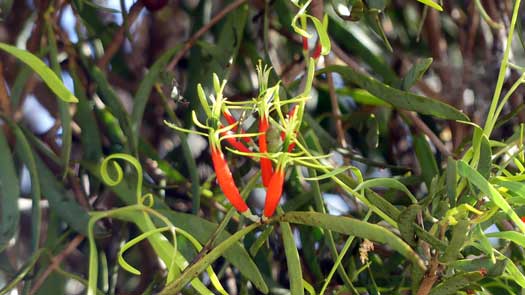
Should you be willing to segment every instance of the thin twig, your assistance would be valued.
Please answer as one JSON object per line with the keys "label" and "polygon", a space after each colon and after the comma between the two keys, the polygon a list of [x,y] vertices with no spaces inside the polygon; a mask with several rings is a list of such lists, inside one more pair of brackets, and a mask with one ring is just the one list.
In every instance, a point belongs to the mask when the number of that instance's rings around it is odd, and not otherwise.
{"label": "thin twig", "polygon": [[404,110],[400,110],[401,113],[409,118],[417,129],[421,132],[428,136],[429,139],[440,152],[444,155],[448,157],[453,155],[435,133],[420,119],[417,115],[412,112]]}
{"label": "thin twig", "polygon": [[51,263],[43,273],[38,277],[30,291],[29,295],[35,294],[45,281],[50,274],[58,268],[64,259],[72,253],[85,238],[83,235],[77,235],[59,254],[51,259]]}
{"label": "thin twig", "polygon": [[127,18],[123,24],[118,30],[115,34],[113,40],[106,49],[104,54],[97,63],[97,67],[98,67],[102,70],[107,66],[113,56],[117,53],[123,42],[125,38],[125,34],[128,29],[134,22],[139,15],[142,10],[144,6],[143,7],[142,1],[136,1],[131,7]]}
{"label": "thin twig", "polygon": [[216,24],[229,13],[236,9],[246,2],[248,0],[236,0],[236,1],[228,5],[222,10],[218,13],[206,24],[197,31],[190,39],[185,42],[184,46],[173,59],[167,67],[167,71],[172,71],[185,54],[189,51],[198,40],[200,38]]}

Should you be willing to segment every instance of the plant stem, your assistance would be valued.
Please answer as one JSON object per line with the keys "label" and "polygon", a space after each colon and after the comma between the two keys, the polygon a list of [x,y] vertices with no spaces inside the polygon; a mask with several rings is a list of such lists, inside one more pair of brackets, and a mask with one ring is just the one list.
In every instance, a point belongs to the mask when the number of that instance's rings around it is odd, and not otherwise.
{"label": "plant stem", "polygon": [[521,0],[516,0],[514,5],[512,17],[503,58],[501,63],[496,86],[489,111],[484,129],[484,134],[490,138],[490,135],[493,130],[495,123],[497,119],[496,108],[502,91],[505,78],[505,74],[509,63],[509,58],[513,36],[514,31],[516,24]]}

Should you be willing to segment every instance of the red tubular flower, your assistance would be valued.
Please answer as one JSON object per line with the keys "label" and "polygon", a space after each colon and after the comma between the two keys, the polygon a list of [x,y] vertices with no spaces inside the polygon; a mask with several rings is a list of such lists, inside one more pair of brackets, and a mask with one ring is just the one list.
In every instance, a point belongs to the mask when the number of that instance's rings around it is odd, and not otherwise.
{"label": "red tubular flower", "polygon": [[[227,141],[229,145],[241,152],[248,153],[252,152],[241,142],[231,137],[227,137],[225,140]],[[227,133],[225,132],[220,135],[223,136],[227,135]]]}
{"label": "red tubular flower", "polygon": [[237,187],[234,181],[233,177],[226,160],[220,148],[215,147],[211,144],[211,156],[218,183],[221,189],[225,195],[234,207],[241,213],[248,211],[249,209],[244,200],[241,196]]}
{"label": "red tubular flower", "polygon": [[[266,136],[266,133],[269,127],[269,121],[266,115],[264,114],[260,117],[259,126],[259,131],[262,135],[259,135],[259,152],[263,153],[267,153],[268,151]],[[260,160],[261,169],[263,184],[267,188],[273,175],[273,169],[271,160],[269,158],[261,157]]]}
{"label": "red tubular flower", "polygon": [[314,59],[318,59],[320,57],[322,48],[320,43],[319,40],[316,44],[316,46],[314,52],[312,54],[312,58]]}
{"label": "red tubular flower", "polygon": [[303,50],[307,51],[309,49],[308,46],[308,38],[304,37],[303,35],[302,38],[302,42]]}
{"label": "red tubular flower", "polygon": [[283,186],[285,174],[284,167],[279,167],[273,175],[269,183],[266,195],[266,197],[263,215],[266,217],[271,217],[274,213],[278,205],[282,195]]}
{"label": "red tubular flower", "polygon": [[[237,123],[237,121],[233,116],[228,110],[223,111],[223,115],[225,119],[229,125],[232,125]],[[245,143],[249,143],[251,142],[251,138],[247,137],[242,137],[242,139]],[[233,127],[232,131],[235,132],[238,130],[239,126],[240,125],[237,125]],[[241,133],[245,133],[245,132],[241,127]]]}

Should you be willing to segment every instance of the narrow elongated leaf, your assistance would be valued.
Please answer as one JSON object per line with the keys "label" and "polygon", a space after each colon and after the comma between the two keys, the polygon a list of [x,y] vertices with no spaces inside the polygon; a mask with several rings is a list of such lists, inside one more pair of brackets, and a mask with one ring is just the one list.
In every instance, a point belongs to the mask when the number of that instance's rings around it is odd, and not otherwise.
{"label": "narrow elongated leaf", "polygon": [[492,152],[490,144],[488,139],[486,135],[483,134],[481,138],[480,147],[480,156],[478,166],[478,170],[481,175],[486,179],[488,179],[490,175],[490,171],[492,163]]}
{"label": "narrow elongated leaf", "polygon": [[452,237],[450,242],[444,254],[440,260],[444,262],[449,262],[454,261],[459,257],[459,253],[465,242],[468,233],[469,223],[468,219],[460,219],[454,227],[452,231]]}
{"label": "narrow elongated leaf", "polygon": [[362,189],[366,189],[376,187],[382,187],[400,190],[407,194],[407,195],[411,200],[413,203],[417,203],[417,199],[415,197],[408,189],[405,185],[396,179],[390,178],[374,178],[365,181],[359,184],[354,190],[358,191]]}
{"label": "narrow elongated leaf", "polygon": [[421,206],[417,204],[413,204],[401,212],[398,219],[398,225],[401,237],[411,246],[415,246],[416,242],[414,237],[415,233],[415,228],[414,224],[417,214],[417,213],[421,211]]}
{"label": "narrow elongated leaf", "polygon": [[444,280],[444,281],[433,288],[429,295],[449,295],[458,294],[458,291],[482,279],[483,275],[478,271],[473,271],[475,272],[460,273],[453,276]]}
{"label": "narrow elongated leaf", "polygon": [[35,253],[39,247],[41,218],[41,209],[40,205],[41,193],[40,177],[37,170],[35,159],[28,141],[21,129],[12,121],[7,121],[16,138],[17,143],[15,148],[17,156],[27,166],[31,180],[31,197],[32,201],[31,214],[31,250]]}
{"label": "narrow elongated leaf", "polygon": [[488,233],[486,234],[487,238],[498,238],[508,240],[520,246],[525,248],[525,236],[522,234],[518,232],[512,231],[505,231],[503,232],[498,232]]}
{"label": "narrow elongated leaf", "polygon": [[[166,286],[158,295],[165,295],[178,294],[182,288],[184,288],[193,278],[201,273],[212,263],[235,244],[243,237],[260,226],[260,224],[254,223],[238,231],[234,234],[212,249],[209,253],[205,254],[196,262],[192,264],[174,281]],[[264,293],[268,292],[267,288]]]}
{"label": "narrow elongated leaf", "polygon": [[407,91],[421,79],[421,78],[428,69],[434,60],[431,58],[426,58],[421,60],[420,60],[415,63],[408,72],[403,79],[402,84],[402,89]]}
{"label": "narrow elongated leaf", "polygon": [[285,222],[280,223],[284,247],[290,281],[290,290],[291,294],[304,294],[303,280],[302,275],[301,265],[299,255],[293,234],[289,223]]}
{"label": "narrow elongated leaf", "polygon": [[525,277],[523,274],[511,259],[506,258],[507,263],[506,266],[506,271],[511,278],[523,288],[525,288]]}
{"label": "narrow elongated leaf", "polygon": [[413,137],[414,139],[414,147],[417,158],[421,168],[421,173],[427,187],[427,189],[431,187],[432,180],[439,172],[436,160],[433,154],[429,144],[426,139],[424,135],[418,134]]}
{"label": "narrow elongated leaf", "polygon": [[442,7],[438,4],[432,0],[417,0],[420,2],[435,9],[439,11],[443,11]]}
{"label": "narrow elongated leaf", "polygon": [[[179,45],[168,50],[159,58],[155,62],[151,67],[145,77],[143,78],[135,95],[133,105],[133,109],[131,117],[132,130],[135,135],[135,140],[139,140],[137,139],[140,138],[140,124],[141,124],[145,107],[150,95],[151,90],[158,78],[161,72],[165,67],[166,65],[171,59],[183,46]],[[133,143],[137,146],[138,142]]]}
{"label": "narrow elongated leaf", "polygon": [[457,165],[455,160],[451,157],[449,157],[447,161],[446,178],[447,194],[450,201],[451,208],[452,206],[453,208],[456,204],[457,186]]}
{"label": "narrow elongated leaf", "polygon": [[[71,122],[72,120],[71,115],[69,112],[69,106],[67,102],[63,101],[58,101],[58,108],[62,130],[61,139],[61,154],[60,154],[63,164],[64,162],[63,173],[63,177],[64,179],[69,168],[69,162],[71,157],[72,137],[72,127]],[[60,65],[58,59],[58,50],[55,35],[51,26],[48,22],[46,25],[49,47],[49,58],[52,69],[59,78],[61,74]]]}
{"label": "narrow elongated leaf", "polygon": [[500,276],[506,268],[507,263],[506,259],[498,259],[494,262],[488,257],[481,257],[483,258],[467,259],[458,260],[451,264],[450,266],[455,269],[466,272],[478,271],[483,268],[487,270],[487,276]]}
{"label": "narrow elongated leaf", "polygon": [[438,100],[414,94],[394,88],[379,81],[371,77],[360,73],[346,66],[333,65],[320,70],[318,74],[330,72],[338,72],[346,80],[356,84],[360,87],[365,89],[378,98],[387,102],[398,108],[417,112],[421,114],[431,115],[439,118],[453,120],[460,120],[469,121],[468,117],[463,113],[453,107]]}
{"label": "narrow elongated leaf", "polygon": [[521,220],[514,210],[513,210],[505,199],[480,173],[473,169],[467,164],[462,160],[458,162],[458,171],[461,176],[465,177],[481,191],[489,197],[494,203],[497,206],[505,213],[509,216],[512,221],[516,224],[522,233],[525,233],[525,224]]}
{"label": "narrow elongated leaf", "polygon": [[133,142],[134,135],[131,128],[131,122],[130,117],[113,89],[108,82],[104,74],[100,69],[96,67],[92,67],[90,72],[92,77],[95,81],[97,86],[98,91],[102,100],[106,105],[114,116],[117,118],[123,132],[127,138],[127,143],[131,152],[134,153],[136,151],[134,147]]}
{"label": "narrow elongated leaf", "polygon": [[89,216],[86,210],[79,205],[74,199],[72,195],[65,189],[64,185],[57,180],[54,174],[50,171],[39,157],[39,156],[34,153],[37,170],[41,180],[41,188],[43,196],[45,196],[49,202],[50,208],[64,221],[75,230],[83,235],[87,235]]}
{"label": "narrow elongated leaf", "polygon": [[0,237],[0,253],[7,247],[8,243],[14,236],[18,229],[18,225],[20,216],[20,212],[18,206],[18,200],[20,196],[20,192],[19,183],[14,164],[11,151],[4,133],[4,129],[0,127],[0,162],[2,166],[0,169]]}
{"label": "narrow elongated leaf", "polygon": [[77,121],[81,129],[80,137],[83,148],[83,158],[88,161],[97,162],[103,157],[102,150],[101,136],[97,126],[97,122],[94,115],[94,105],[89,102],[85,96],[85,90],[81,82],[75,73],[71,70],[71,75],[73,79],[75,91],[79,99],[76,116]]}
{"label": "narrow elongated leaf", "polygon": [[[241,274],[251,281],[258,290],[264,293],[268,293],[268,288],[257,266],[248,253],[245,248],[238,243],[233,243],[221,254],[241,272]],[[171,210],[167,210],[161,209],[160,212],[172,221],[176,226],[191,233],[200,243],[205,244],[210,238],[218,225],[195,215],[176,212]],[[217,242],[224,242],[232,236],[228,233],[224,231],[217,237]]]}
{"label": "narrow elongated leaf", "polygon": [[29,52],[4,43],[0,43],[0,49],[5,51],[14,56],[27,65],[33,69],[42,79],[51,90],[61,99],[66,102],[71,102],[75,103],[79,101],[64,85],[54,72],[43,62],[38,58]]}
{"label": "narrow elongated leaf", "polygon": [[278,217],[276,220],[312,226],[317,226],[329,230],[345,234],[368,239],[375,242],[384,243],[388,245],[397,251],[411,261],[418,267],[422,269],[426,269],[424,263],[415,251],[411,250],[410,246],[394,234],[381,226],[365,222],[355,219],[339,216],[335,216],[314,212],[289,212]]}
{"label": "narrow elongated leaf", "polygon": [[366,193],[367,197],[372,204],[377,207],[388,215],[394,220],[398,220],[400,214],[400,210],[393,205],[380,195],[375,192],[372,190],[366,190]]}

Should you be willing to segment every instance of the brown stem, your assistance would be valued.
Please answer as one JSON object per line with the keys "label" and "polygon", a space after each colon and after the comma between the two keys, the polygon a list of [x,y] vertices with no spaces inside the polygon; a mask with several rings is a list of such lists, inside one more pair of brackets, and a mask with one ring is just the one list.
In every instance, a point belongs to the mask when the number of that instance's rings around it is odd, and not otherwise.
{"label": "brown stem", "polygon": [[117,53],[123,42],[125,37],[125,34],[128,29],[134,22],[137,18],[142,10],[144,6],[143,7],[142,1],[136,1],[131,7],[127,18],[122,26],[118,30],[115,34],[113,40],[106,49],[104,54],[97,63],[97,66],[102,70],[108,65],[112,57]]}
{"label": "brown stem", "polygon": [[401,113],[409,118],[412,122],[416,128],[418,130],[428,136],[429,139],[434,145],[443,155],[447,156],[452,156],[452,154],[445,145],[433,131],[415,114],[411,112],[404,110],[400,110]]}
{"label": "brown stem", "polygon": [[190,39],[185,42],[184,46],[173,59],[167,67],[167,71],[172,71],[185,54],[189,51],[198,40],[201,37],[208,31],[223,18],[229,13],[236,9],[246,2],[248,0],[237,0],[230,4],[225,7],[218,13],[206,24],[199,29]]}
{"label": "brown stem", "polygon": [[35,283],[31,289],[29,295],[35,294],[45,281],[50,274],[59,267],[63,260],[73,252],[84,239],[85,237],[81,235],[77,235],[59,254],[51,258],[51,262],[44,272],[36,279]]}

